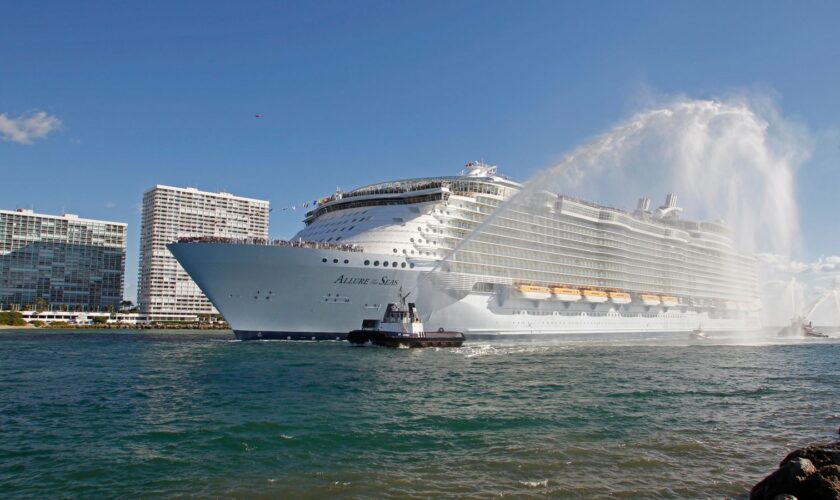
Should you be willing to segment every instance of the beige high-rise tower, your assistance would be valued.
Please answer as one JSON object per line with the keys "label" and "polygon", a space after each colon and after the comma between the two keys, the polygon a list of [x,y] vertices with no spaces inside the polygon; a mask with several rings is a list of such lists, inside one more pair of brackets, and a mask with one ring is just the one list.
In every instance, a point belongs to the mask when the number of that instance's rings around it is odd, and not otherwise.
{"label": "beige high-rise tower", "polygon": [[222,192],[218,193],[205,192],[194,188],[181,188],[157,185],[145,192],[143,197],[138,286],[138,302],[141,314],[153,321],[194,320],[199,314],[217,314],[216,310],[168,250],[166,245],[183,237],[268,238],[269,201],[241,197]]}

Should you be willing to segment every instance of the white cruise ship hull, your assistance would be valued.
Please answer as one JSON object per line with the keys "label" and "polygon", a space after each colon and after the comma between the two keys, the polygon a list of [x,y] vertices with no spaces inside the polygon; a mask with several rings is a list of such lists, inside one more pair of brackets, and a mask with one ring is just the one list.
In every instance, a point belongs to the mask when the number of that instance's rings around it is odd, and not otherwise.
{"label": "white cruise ship hull", "polygon": [[291,340],[326,339],[343,339],[349,331],[360,328],[365,319],[380,320],[389,301],[394,302],[400,286],[409,291],[415,287],[417,271],[403,268],[362,266],[364,260],[373,261],[377,256],[355,252],[319,249],[258,245],[213,243],[199,244],[180,243],[168,245],[170,250],[200,288],[228,322],[239,339],[287,339]]}
{"label": "white cruise ship hull", "polygon": [[[469,337],[665,332],[689,332],[701,326],[706,331],[754,330],[760,327],[756,313],[717,315],[709,311],[658,306],[581,303],[571,304],[547,300],[534,300],[503,293],[459,292],[440,285],[438,280],[425,279],[430,273],[419,268],[401,267],[406,260],[393,255],[281,246],[219,243],[176,243],[168,246],[176,258],[229,323],[239,339],[343,339],[351,330],[360,329],[364,320],[380,320],[388,303],[396,301],[400,289],[414,293],[425,327],[430,330],[443,329],[463,332]],[[388,267],[371,265],[374,261],[391,263]]]}

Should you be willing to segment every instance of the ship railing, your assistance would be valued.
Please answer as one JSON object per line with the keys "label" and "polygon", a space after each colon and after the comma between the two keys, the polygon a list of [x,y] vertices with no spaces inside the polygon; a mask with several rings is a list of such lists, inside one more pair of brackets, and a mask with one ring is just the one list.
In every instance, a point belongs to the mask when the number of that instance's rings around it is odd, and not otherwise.
{"label": "ship railing", "polygon": [[201,236],[203,237],[182,237],[177,240],[178,243],[214,243],[248,245],[289,247],[298,248],[321,249],[354,252],[363,252],[364,250],[362,246],[346,243],[314,242],[300,239],[296,240],[285,240],[279,239],[273,240],[261,238],[237,238]]}

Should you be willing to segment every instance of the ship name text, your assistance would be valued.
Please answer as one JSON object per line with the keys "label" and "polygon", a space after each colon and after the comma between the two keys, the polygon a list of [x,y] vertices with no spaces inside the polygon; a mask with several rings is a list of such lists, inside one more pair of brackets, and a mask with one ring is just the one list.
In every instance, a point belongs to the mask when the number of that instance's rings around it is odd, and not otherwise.
{"label": "ship name text", "polygon": [[341,275],[334,281],[334,284],[361,285],[386,286],[395,286],[399,284],[399,280],[392,279],[385,276],[381,277],[381,279],[367,278],[352,277]]}

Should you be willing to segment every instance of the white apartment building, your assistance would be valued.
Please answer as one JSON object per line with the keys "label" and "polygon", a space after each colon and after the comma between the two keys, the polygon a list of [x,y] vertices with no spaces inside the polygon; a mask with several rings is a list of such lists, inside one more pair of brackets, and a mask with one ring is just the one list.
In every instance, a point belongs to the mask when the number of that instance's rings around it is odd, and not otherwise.
{"label": "white apartment building", "polygon": [[235,196],[225,192],[216,193],[201,191],[195,188],[181,188],[162,185],[156,185],[145,192],[143,197],[138,286],[138,303],[141,314],[153,321],[195,320],[199,314],[219,314],[216,310],[168,250],[165,245],[185,237],[268,238],[269,201]]}
{"label": "white apartment building", "polygon": [[0,210],[0,309],[25,309],[39,306],[47,310],[102,311],[119,308],[123,295],[127,227],[125,223],[80,218],[74,214],[55,215],[39,214],[27,209]]}

